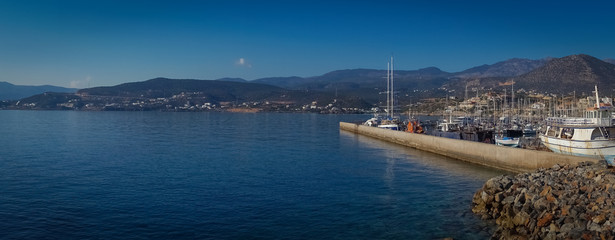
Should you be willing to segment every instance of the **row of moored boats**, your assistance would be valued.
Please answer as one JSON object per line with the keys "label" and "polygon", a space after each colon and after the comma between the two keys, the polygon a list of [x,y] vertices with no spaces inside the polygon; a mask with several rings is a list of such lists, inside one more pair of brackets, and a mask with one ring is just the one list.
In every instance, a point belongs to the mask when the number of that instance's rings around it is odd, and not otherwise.
{"label": "row of moored boats", "polygon": [[[552,151],[557,153],[596,158],[606,160],[608,166],[615,166],[615,130],[614,109],[609,102],[600,102],[596,86],[596,102],[594,106],[586,109],[581,117],[549,117],[540,125],[514,120],[509,121],[505,118],[500,118],[498,122],[488,121],[483,121],[466,117],[451,118],[437,123],[413,119],[403,122],[398,119],[389,116],[384,118],[374,117],[365,122],[364,125],[372,126],[387,129],[405,131],[411,133],[429,134],[435,136],[489,143],[511,147],[520,147],[523,141],[542,145]],[[536,135],[540,141],[526,141],[530,139],[536,139]]]}

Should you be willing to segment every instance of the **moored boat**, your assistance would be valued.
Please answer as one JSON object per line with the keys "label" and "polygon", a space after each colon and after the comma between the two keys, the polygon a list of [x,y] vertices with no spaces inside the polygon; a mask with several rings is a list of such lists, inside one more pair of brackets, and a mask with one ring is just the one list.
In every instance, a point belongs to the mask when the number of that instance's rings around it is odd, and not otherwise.
{"label": "moored boat", "polygon": [[526,124],[523,129],[522,132],[524,137],[532,137],[532,138],[536,136],[536,130],[535,130],[533,125],[531,124]]}
{"label": "moored boat", "polygon": [[387,103],[385,111],[386,113],[386,117],[382,118],[376,115],[376,116],[366,121],[364,125],[393,130],[397,131],[401,130],[403,125],[399,118],[395,117],[394,113],[395,107],[395,93],[393,90],[393,80],[394,76],[393,71],[393,57],[391,57],[391,61],[387,65],[387,74],[386,79],[387,83],[386,100]]}
{"label": "moored boat", "polygon": [[608,166],[615,166],[615,127],[612,122],[612,114],[613,110],[611,104],[601,104],[599,100],[596,86],[596,106],[586,110],[583,117],[554,117],[546,119],[546,131],[539,136],[543,144],[552,151],[558,153],[581,156],[596,158],[606,160]]}
{"label": "moored boat", "polygon": [[378,128],[382,128],[386,129],[395,130],[397,131],[400,130],[400,125],[402,124],[399,120],[395,118],[392,119],[388,118],[390,119],[385,119],[381,121],[379,125],[377,125]]}
{"label": "moored boat", "polygon": [[495,141],[496,145],[503,146],[513,147],[515,148],[519,146],[520,139],[523,135],[523,133],[521,130],[517,130],[507,129],[508,130],[503,130],[499,132],[495,135]]}

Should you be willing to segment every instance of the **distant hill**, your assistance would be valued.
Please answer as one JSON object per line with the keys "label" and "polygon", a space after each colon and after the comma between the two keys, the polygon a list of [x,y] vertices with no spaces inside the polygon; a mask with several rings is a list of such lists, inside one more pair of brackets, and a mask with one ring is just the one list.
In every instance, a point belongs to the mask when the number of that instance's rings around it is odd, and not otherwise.
{"label": "distant hill", "polygon": [[247,82],[247,80],[240,78],[219,78],[221,79],[217,79],[217,81],[224,81],[239,82]]}
{"label": "distant hill", "polygon": [[536,69],[544,65],[553,58],[548,58],[537,60],[523,59],[517,58],[513,58],[508,60],[495,63],[496,64],[488,65],[487,64],[480,66],[471,68],[461,72],[455,74],[455,77],[464,78],[481,78],[504,77],[513,77],[521,75],[527,73]]}
{"label": "distant hill", "polygon": [[38,86],[32,86],[16,85],[6,82],[0,82],[0,100],[16,100],[42,93],[49,92],[74,93],[78,89],[60,87],[48,85]]}
{"label": "distant hill", "polygon": [[338,95],[332,92],[296,90],[291,90],[261,83],[233,81],[178,79],[157,78],[146,81],[127,83],[109,87],[98,87],[78,90],[77,95],[83,97],[101,96],[112,97],[141,98],[168,98],[181,93],[194,93],[198,92],[200,96],[204,96],[208,101],[213,103],[226,102],[251,102],[268,101],[287,102],[297,104],[309,104],[314,101],[321,102],[333,102],[336,98],[340,106],[345,107],[369,107],[373,106],[358,95],[341,93]]}
{"label": "distant hill", "polygon": [[589,55],[579,54],[554,59],[550,61],[543,66],[523,75],[509,79],[515,81],[515,87],[530,89],[534,89],[542,92],[563,93],[568,93],[576,90],[577,91],[591,92],[596,84],[601,89],[608,89],[609,92],[615,88],[615,65],[603,61]]}
{"label": "distant hill", "polygon": [[27,104],[36,104],[32,109],[68,109],[58,104],[67,103],[72,100],[80,100],[80,97],[74,94],[70,93],[47,92],[40,94],[35,95],[25,98],[21,99],[18,103],[22,105]]}
{"label": "distant hill", "polygon": [[257,83],[260,83],[291,89],[306,83],[308,80],[305,78],[293,76],[291,77],[274,77],[257,79],[251,82]]}
{"label": "distant hill", "polygon": [[118,96],[123,97],[145,97],[149,98],[168,97],[184,92],[201,92],[213,101],[227,101],[263,99],[282,95],[286,91],[285,89],[269,85],[256,83],[231,81],[205,80],[179,79],[155,78],[148,81],[127,83],[109,87],[99,87],[82,89],[77,92],[78,95]]}

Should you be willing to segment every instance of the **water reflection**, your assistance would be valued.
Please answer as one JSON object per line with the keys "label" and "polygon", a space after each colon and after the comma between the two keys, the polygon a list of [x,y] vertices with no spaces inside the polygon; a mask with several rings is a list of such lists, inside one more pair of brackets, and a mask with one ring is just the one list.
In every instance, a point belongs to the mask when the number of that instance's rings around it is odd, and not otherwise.
{"label": "water reflection", "polygon": [[441,174],[447,175],[453,177],[459,177],[482,180],[486,180],[497,175],[508,174],[514,174],[514,173],[502,170],[492,168],[451,158],[433,153],[419,150],[401,145],[388,142],[374,138],[341,130],[340,131],[340,141],[365,148],[369,148],[374,150],[381,151],[386,160],[388,165],[387,169],[386,178],[394,178],[394,174],[393,167],[398,159],[402,159],[410,162],[414,164],[418,164],[422,167],[414,169],[415,171],[421,169],[428,172],[437,171]]}
{"label": "water reflection", "polygon": [[476,216],[471,211],[471,200],[474,192],[482,186],[487,179],[498,175],[511,173],[466,162],[365,136],[344,131],[340,131],[340,145],[347,151],[352,151],[354,164],[368,167],[375,177],[371,179],[379,189],[364,193],[378,201],[370,202],[370,207],[378,209],[377,213],[387,217],[377,220],[391,226],[394,232],[403,232],[414,239],[435,239],[449,237],[457,239],[487,239],[493,231],[493,227]]}

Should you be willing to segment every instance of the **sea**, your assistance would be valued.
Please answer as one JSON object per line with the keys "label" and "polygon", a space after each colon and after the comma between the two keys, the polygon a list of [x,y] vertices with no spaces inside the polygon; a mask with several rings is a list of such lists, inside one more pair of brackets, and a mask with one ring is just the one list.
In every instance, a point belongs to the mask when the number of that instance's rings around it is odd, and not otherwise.
{"label": "sea", "polygon": [[358,122],[368,119],[370,115],[333,115],[286,113],[156,112],[18,111],[0,110],[0,239],[443,239],[487,239],[494,230],[493,223],[483,221],[471,212],[471,197],[489,178],[508,173],[397,145],[339,130],[339,121]]}

